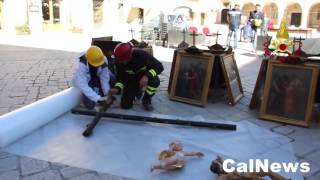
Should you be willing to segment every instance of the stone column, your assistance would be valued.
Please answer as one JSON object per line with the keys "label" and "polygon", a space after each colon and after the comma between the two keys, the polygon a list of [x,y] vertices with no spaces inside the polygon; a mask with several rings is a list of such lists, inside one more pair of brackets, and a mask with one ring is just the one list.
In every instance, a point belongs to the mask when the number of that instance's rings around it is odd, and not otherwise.
{"label": "stone column", "polygon": [[306,4],[301,4],[302,12],[301,26],[299,27],[306,28],[308,27],[308,19],[310,10],[312,3],[304,3]]}
{"label": "stone column", "polygon": [[69,0],[64,0],[60,1],[60,6],[59,10],[60,18],[60,24],[62,28],[61,30],[66,31],[68,28],[68,15],[67,17],[68,11],[67,12],[68,7],[67,5],[68,1]]}
{"label": "stone column", "polygon": [[15,34],[15,27],[18,25],[22,25],[28,23],[28,20],[27,15],[28,17],[27,10],[27,1],[25,0],[5,0],[3,3],[3,28],[5,32]]}
{"label": "stone column", "polygon": [[278,6],[278,21],[277,25],[278,27],[281,23],[284,17],[285,16],[287,16],[283,13],[285,13],[285,8],[286,10],[287,4],[285,3],[279,3],[277,4]]}
{"label": "stone column", "polygon": [[[132,7],[132,0],[108,0],[110,1],[109,5],[111,6],[107,8],[110,9],[108,10],[110,11],[105,13],[107,22],[109,22],[106,24],[110,24],[108,28],[107,32],[114,37],[114,40],[121,41],[129,41],[131,38],[131,34],[129,31],[130,27],[137,31],[139,31],[139,29],[137,29],[130,24],[127,23],[127,19],[130,11]],[[123,4],[122,5],[119,9],[119,3]],[[112,15],[115,15],[114,18]]]}
{"label": "stone column", "polygon": [[64,0],[60,2],[60,22],[63,28],[62,29],[63,31],[67,31],[70,30],[71,26],[71,13],[70,0]]}
{"label": "stone column", "polygon": [[3,3],[4,2],[0,1],[0,30],[3,29],[3,20],[4,22],[3,17]]}
{"label": "stone column", "polygon": [[92,0],[80,0],[82,1],[76,0],[71,0],[70,7],[71,5],[71,22],[73,27],[82,29],[83,31],[88,33],[92,31],[93,27],[93,4]]}
{"label": "stone column", "polygon": [[112,35],[112,34],[118,30],[117,28],[119,24],[119,11],[123,11],[124,7],[123,5],[121,6],[118,5],[122,3],[123,2],[116,0],[105,0],[103,4],[103,26],[106,32],[104,33]]}
{"label": "stone column", "polygon": [[41,0],[28,0],[27,4],[28,18],[30,30],[32,34],[34,34],[41,33],[43,30],[43,26],[42,9],[42,4]]}

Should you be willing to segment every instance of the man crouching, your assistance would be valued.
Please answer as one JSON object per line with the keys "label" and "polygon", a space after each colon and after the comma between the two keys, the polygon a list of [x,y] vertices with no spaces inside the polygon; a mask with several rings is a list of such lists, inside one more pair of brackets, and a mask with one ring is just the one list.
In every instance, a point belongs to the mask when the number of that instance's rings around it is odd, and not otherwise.
{"label": "man crouching", "polygon": [[85,107],[89,109],[93,109],[97,103],[103,104],[107,100],[107,96],[109,92],[110,88],[110,79],[113,79],[113,75],[108,68],[108,62],[102,51],[99,47],[95,46],[91,46],[85,53],[81,53],[79,59],[79,66],[74,75],[72,81],[73,85],[81,91],[83,95],[83,102]]}
{"label": "man crouching", "polygon": [[117,69],[117,82],[114,87],[110,89],[109,95],[114,95],[120,93],[122,90],[121,107],[124,109],[129,109],[133,106],[133,102],[135,99],[140,99],[144,90],[144,95],[142,99],[142,102],[145,110],[150,111],[154,109],[151,102],[152,97],[155,95],[157,88],[160,84],[160,81],[158,76],[163,70],[163,65],[154,57],[145,51],[138,49],[133,48],[132,44],[128,43],[121,43],[116,46],[114,51],[114,55],[116,59]]}

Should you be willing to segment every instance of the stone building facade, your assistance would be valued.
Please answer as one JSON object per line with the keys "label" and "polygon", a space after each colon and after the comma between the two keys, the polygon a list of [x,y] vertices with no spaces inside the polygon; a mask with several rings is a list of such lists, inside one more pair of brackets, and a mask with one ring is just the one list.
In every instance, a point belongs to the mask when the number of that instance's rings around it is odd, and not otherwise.
{"label": "stone building facade", "polygon": [[249,0],[177,0],[174,1],[151,0],[0,0],[0,30],[10,33],[14,33],[20,28],[25,26],[33,33],[52,31],[83,32],[92,32],[92,30],[100,29],[111,34],[123,26],[130,24],[141,24],[146,23],[157,15],[160,11],[169,14],[181,7],[190,9],[191,23],[196,26],[209,26],[223,22],[223,10],[232,7],[234,4],[239,3],[244,15],[243,20],[244,22],[250,11],[254,9],[255,3],[259,3],[266,15],[275,25],[279,25],[282,20],[285,20],[289,26],[294,26],[304,28],[308,27],[320,30],[320,0],[288,0],[284,1],[272,0],[259,0],[255,1]]}

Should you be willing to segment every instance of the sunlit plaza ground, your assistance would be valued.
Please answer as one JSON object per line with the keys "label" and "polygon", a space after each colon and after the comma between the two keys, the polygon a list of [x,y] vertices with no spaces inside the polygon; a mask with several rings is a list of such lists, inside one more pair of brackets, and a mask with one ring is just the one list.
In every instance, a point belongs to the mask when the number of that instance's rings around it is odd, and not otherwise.
{"label": "sunlit plaza ground", "polygon": [[[78,64],[76,60],[78,53],[87,49],[91,42],[92,36],[101,36],[100,32],[95,35],[64,33],[43,33],[35,35],[18,36],[0,32],[0,65],[1,69],[0,74],[0,114],[4,114],[70,87],[70,80],[74,71]],[[181,103],[171,102],[168,99],[167,88],[173,54],[173,49],[159,46],[153,46],[154,50],[154,55],[165,65],[165,70],[161,76],[162,83],[159,92],[154,100],[156,113],[164,113],[185,116],[200,114],[205,118],[220,120],[225,120],[239,122],[244,121],[248,121],[260,126],[271,131],[288,137],[291,141],[285,143],[293,146],[296,155],[301,162],[306,161],[311,164],[311,172],[304,175],[308,180],[320,179],[320,146],[319,141],[320,135],[319,122],[314,123],[311,128],[304,128],[267,121],[259,120],[257,111],[248,109],[248,108],[261,60],[258,55],[252,52],[252,47],[251,43],[243,42],[239,42],[238,48],[235,52],[235,56],[238,66],[244,90],[244,97],[237,105],[232,107],[223,101],[211,103],[205,108],[201,108]],[[121,177],[117,177],[99,172],[72,167],[66,165],[23,157],[0,151],[0,179],[41,179],[45,178],[60,179],[122,179]],[[227,31],[221,30],[222,34],[218,43],[225,44]],[[318,33],[312,37],[320,37]],[[172,107],[176,112],[171,111]],[[214,38],[211,42],[215,42]]]}
{"label": "sunlit plaza ground", "polygon": [[[203,27],[209,27],[211,33],[220,32],[218,43],[226,47],[228,28],[227,22],[223,22],[223,12],[239,2],[243,14],[241,21],[242,26],[247,21],[250,11],[254,10],[257,2],[261,4],[266,17],[275,24],[275,29],[283,19],[291,29],[311,30],[312,36],[302,33],[290,34],[291,38],[312,38],[315,45],[310,54],[320,54],[320,2],[315,0],[287,1],[264,0],[256,1],[239,0],[235,1],[187,0],[171,1],[153,0],[107,0],[62,0],[0,0],[0,116],[13,111],[71,87],[71,79],[75,70],[78,66],[78,55],[90,46],[93,37],[113,36],[113,41],[128,41],[132,38],[141,41],[141,30],[154,32],[154,26],[160,31],[169,31],[173,29],[165,29],[163,24],[170,15],[188,14],[190,21],[188,25],[197,27],[199,33],[203,33]],[[290,147],[299,162],[309,162],[311,171],[302,175],[308,180],[320,180],[320,105],[315,109],[314,120],[310,128],[304,128],[260,119],[258,110],[250,110],[249,105],[262,59],[262,51],[255,52],[251,43],[238,41],[238,47],[234,52],[244,92],[244,96],[234,107],[227,103],[225,97],[217,100],[209,99],[208,106],[200,107],[174,101],[170,101],[167,90],[174,50],[173,46],[178,46],[170,42],[162,47],[162,41],[153,38],[145,40],[152,45],[154,56],[163,63],[165,70],[160,76],[161,84],[157,93],[153,100],[155,108],[154,113],[168,115],[195,118],[222,122],[243,123],[247,122],[281,136],[279,149]],[[55,162],[36,159],[7,152],[0,148],[0,180],[111,180],[125,180],[125,178],[89,169],[80,168],[75,165],[68,165]],[[206,37],[204,41],[201,36],[196,37],[196,43],[199,48],[205,49],[216,42],[216,36]],[[138,113],[149,116],[140,106],[135,106],[129,113]],[[26,35],[16,35],[26,27],[32,32]],[[160,11],[164,12],[165,21],[160,24],[159,17]],[[110,111],[125,113],[127,112],[119,110],[117,106]],[[175,35],[182,39],[183,33],[178,31]],[[268,35],[275,37],[275,31]],[[129,33],[130,28],[134,30],[133,34]]]}

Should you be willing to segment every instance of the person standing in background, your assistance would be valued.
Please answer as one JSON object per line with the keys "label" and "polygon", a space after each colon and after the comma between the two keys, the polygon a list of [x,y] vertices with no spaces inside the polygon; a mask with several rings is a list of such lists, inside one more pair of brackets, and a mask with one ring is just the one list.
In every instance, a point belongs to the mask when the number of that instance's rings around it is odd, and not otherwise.
{"label": "person standing in background", "polygon": [[233,48],[236,49],[237,47],[238,35],[239,27],[240,25],[242,12],[240,10],[240,6],[237,4],[235,4],[234,8],[228,11],[227,18],[227,20],[229,24],[229,30],[227,42],[228,47],[230,47],[230,43],[232,35],[233,33],[234,39],[234,44]]}
{"label": "person standing in background", "polygon": [[252,44],[253,42],[253,48],[254,52],[256,50],[256,46],[257,36],[260,35],[261,35],[261,29],[263,25],[264,18],[264,14],[261,10],[261,6],[260,4],[256,4],[255,6],[255,10],[250,12],[249,18],[249,22],[250,20],[252,24],[253,36]]}

